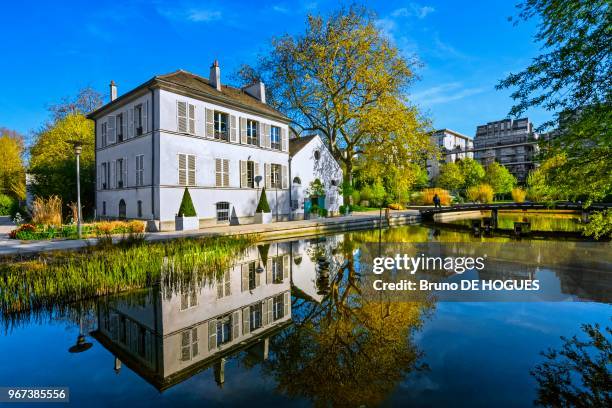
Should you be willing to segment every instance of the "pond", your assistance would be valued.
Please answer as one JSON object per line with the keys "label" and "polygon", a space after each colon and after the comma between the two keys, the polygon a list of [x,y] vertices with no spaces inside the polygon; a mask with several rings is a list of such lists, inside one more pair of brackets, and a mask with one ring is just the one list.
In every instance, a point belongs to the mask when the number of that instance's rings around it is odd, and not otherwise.
{"label": "pond", "polygon": [[[141,289],[74,302],[45,303],[44,307],[0,314],[0,386],[68,386],[71,404],[82,406],[202,406],[231,405],[466,406],[530,406],[544,391],[533,370],[546,359],[541,352],[564,345],[560,337],[585,336],[580,327],[585,324],[609,325],[611,316],[612,254],[610,243],[567,241],[512,240],[500,237],[475,237],[460,231],[410,226],[381,231],[363,231],[250,246],[212,278],[183,279],[177,283],[163,277]],[[411,277],[397,270],[375,276],[371,271],[374,257],[429,254],[486,256],[485,270],[469,269],[459,275],[443,268],[426,272],[431,282],[451,282],[464,279],[540,280],[540,290],[529,293],[505,291],[479,296],[433,292],[407,294],[375,291],[371,283],[376,279],[397,280]]]}
{"label": "pond", "polygon": [[[537,231],[548,232],[552,231],[581,233],[581,214],[571,211],[531,211],[517,210],[509,211],[499,211],[498,216],[498,228],[506,230],[514,230],[514,222],[530,222],[532,231]],[[472,217],[466,217],[464,215],[448,222],[452,224],[467,226],[471,226],[471,219],[475,218],[490,217],[490,211],[484,211],[479,215],[477,214]]]}

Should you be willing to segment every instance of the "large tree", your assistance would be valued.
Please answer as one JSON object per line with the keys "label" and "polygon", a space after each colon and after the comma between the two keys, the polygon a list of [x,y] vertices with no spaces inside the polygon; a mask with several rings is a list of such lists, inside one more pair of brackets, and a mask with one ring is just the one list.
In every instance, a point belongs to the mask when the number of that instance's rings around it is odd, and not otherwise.
{"label": "large tree", "polygon": [[461,186],[463,190],[467,190],[470,186],[471,187],[475,186],[481,183],[485,175],[485,171],[482,165],[475,160],[471,158],[465,158],[467,159],[458,160],[457,162],[460,170],[464,178],[464,182],[462,186]]}
{"label": "large tree", "polygon": [[304,131],[317,132],[322,136],[336,159],[343,164],[346,183],[351,185],[355,164],[359,157],[380,157],[381,149],[385,149],[386,157],[395,162],[417,161],[422,150],[428,148],[427,124],[405,98],[407,88],[414,79],[411,64],[377,27],[372,13],[359,6],[352,6],[333,13],[327,18],[317,15],[308,15],[305,33],[293,36],[287,35],[273,39],[271,53],[261,58],[258,69],[242,66],[237,75],[245,82],[260,78],[267,84],[268,100],[292,119],[297,127]]}
{"label": "large tree", "polygon": [[462,189],[465,183],[465,177],[458,163],[454,162],[448,162],[450,163],[445,163],[440,166],[440,172],[435,182],[436,186],[452,191],[456,191]]}
{"label": "large tree", "polygon": [[541,130],[556,126],[555,138],[544,146],[545,157],[560,157],[559,164],[550,170],[547,180],[558,188],[567,192],[571,198],[583,198],[588,201],[603,199],[612,193],[612,140],[610,136],[612,91],[612,66],[610,57],[612,53],[612,17],[609,0],[527,0],[519,5],[519,21],[534,18],[539,20],[535,39],[543,45],[543,53],[532,60],[531,64],[519,73],[512,73],[498,84],[498,88],[514,88],[512,95],[516,103],[511,110],[510,115],[519,115],[533,107],[541,107],[555,113],[554,120],[545,123]]}
{"label": "large tree", "polygon": [[22,158],[24,149],[23,137],[18,133],[1,127],[0,132],[0,193],[12,196],[17,199],[25,199],[25,171]]}

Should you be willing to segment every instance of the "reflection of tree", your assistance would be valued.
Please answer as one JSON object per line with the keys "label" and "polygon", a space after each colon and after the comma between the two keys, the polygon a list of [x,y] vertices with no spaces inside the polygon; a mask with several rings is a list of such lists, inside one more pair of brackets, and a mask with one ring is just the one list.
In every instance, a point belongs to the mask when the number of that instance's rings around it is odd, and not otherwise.
{"label": "reflection of tree", "polygon": [[588,325],[583,325],[583,330],[588,336],[588,341],[579,341],[575,335],[570,339],[562,337],[564,344],[560,350],[549,350],[543,353],[547,360],[539,365],[531,372],[538,382],[538,397],[535,402],[540,405],[554,407],[570,406],[579,407],[612,407],[612,374],[610,370],[612,363],[612,346],[610,339],[612,332],[611,327],[606,327],[605,332],[600,331],[599,325]]}
{"label": "reflection of tree", "polygon": [[410,339],[412,332],[421,325],[424,303],[392,302],[385,301],[378,293],[370,295],[368,288],[360,287],[360,276],[354,268],[355,259],[350,248],[353,244],[345,241],[342,245],[348,247],[343,251],[346,258],[341,266],[331,274],[329,291],[320,304],[299,299],[294,302],[292,309],[294,325],[271,341],[271,357],[264,367],[275,377],[280,391],[290,396],[307,398],[317,405],[379,405],[408,372],[416,368],[420,353]]}

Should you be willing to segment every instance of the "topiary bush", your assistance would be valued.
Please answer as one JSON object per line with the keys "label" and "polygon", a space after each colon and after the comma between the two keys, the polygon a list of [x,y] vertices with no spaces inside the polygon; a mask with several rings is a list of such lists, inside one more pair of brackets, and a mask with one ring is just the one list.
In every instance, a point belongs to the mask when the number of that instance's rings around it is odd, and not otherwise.
{"label": "topiary bush", "polygon": [[256,210],[257,213],[269,213],[271,212],[266,195],[265,186],[262,190]]}
{"label": "topiary bush", "polygon": [[189,192],[186,187],[184,193],[181,203],[178,214],[179,217],[194,217],[197,215],[194,206]]}

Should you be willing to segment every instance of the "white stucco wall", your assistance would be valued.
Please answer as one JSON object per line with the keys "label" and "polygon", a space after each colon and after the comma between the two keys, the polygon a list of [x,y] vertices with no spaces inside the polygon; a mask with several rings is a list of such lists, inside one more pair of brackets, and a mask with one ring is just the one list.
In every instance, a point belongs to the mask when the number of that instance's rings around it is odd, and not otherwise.
{"label": "white stucco wall", "polygon": [[[304,213],[304,199],[308,197],[307,191],[311,182],[319,178],[324,185],[326,193],[325,206],[328,211],[339,211],[339,207],[343,204],[343,198],[341,192],[341,187],[343,179],[343,173],[341,168],[324,144],[321,138],[317,136],[310,141],[299,151],[292,157],[291,162],[292,199],[298,201],[298,208],[294,213],[299,215]],[[297,176],[301,181],[300,186],[292,182]],[[318,151],[321,157],[317,160],[314,153]],[[331,181],[336,181],[337,186],[333,186]]]}

